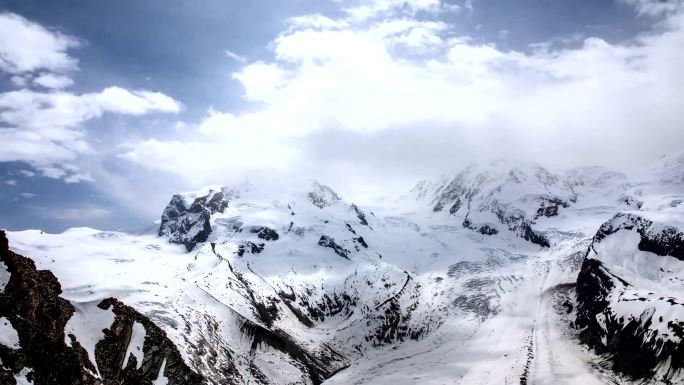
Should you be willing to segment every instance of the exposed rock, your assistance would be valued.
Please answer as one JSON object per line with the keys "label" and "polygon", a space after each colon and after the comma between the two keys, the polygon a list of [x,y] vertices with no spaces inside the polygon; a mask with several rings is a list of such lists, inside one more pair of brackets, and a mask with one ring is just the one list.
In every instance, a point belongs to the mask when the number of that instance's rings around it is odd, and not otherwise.
{"label": "exposed rock", "polygon": [[366,248],[368,248],[368,244],[365,242],[364,238],[360,236],[352,239],[363,247]]}
{"label": "exposed rock", "polygon": [[0,260],[6,265],[11,277],[0,299],[0,317],[6,317],[18,334],[20,342],[20,349],[14,350],[0,345],[0,357],[4,367],[8,368],[10,373],[18,373],[25,368],[31,368],[29,376],[35,384],[55,385],[76,384],[97,384],[97,379],[92,373],[94,369],[84,349],[77,343],[69,347],[65,343],[64,327],[74,312],[74,308],[69,302],[59,296],[62,292],[60,284],[53,274],[44,270],[37,270],[33,261],[9,250],[8,241],[4,232],[0,231]]}
{"label": "exposed rock", "polygon": [[530,242],[538,245],[542,247],[551,247],[545,236],[532,228],[531,222],[525,218],[524,214],[517,212],[509,213],[503,210],[496,208],[494,212],[501,223],[507,225],[509,230],[513,231],[520,237]]}
{"label": "exposed rock", "polygon": [[318,245],[329,248],[333,249],[335,253],[344,258],[350,261],[349,255],[349,251],[344,248],[336,243],[334,239],[326,235],[322,235],[318,241]]}
{"label": "exposed rock", "polygon": [[253,254],[257,254],[264,250],[265,244],[263,243],[256,244],[256,243],[250,241],[246,241],[244,242],[238,246],[238,250],[236,253],[239,257],[243,257],[246,252]]}
{"label": "exposed rock", "polygon": [[[655,263],[680,264],[684,259],[684,233],[675,227],[656,223],[645,218],[631,214],[619,214],[601,226],[589,248],[577,280],[577,296],[578,300],[576,326],[581,329],[580,339],[599,354],[606,354],[614,369],[635,379],[660,378],[667,384],[668,379],[684,368],[684,301],[670,296],[671,290],[654,291],[667,272],[661,267],[657,274],[650,273],[649,268],[656,270]],[[620,234],[636,234],[639,240],[635,248],[671,260],[658,262],[643,258],[654,258],[648,255],[637,255],[634,250],[620,251],[630,246]],[[652,281],[644,288],[638,286],[643,281]]]}
{"label": "exposed rock", "polygon": [[361,225],[369,226],[365,214],[357,205],[353,204],[351,206],[352,208],[356,213]]}
{"label": "exposed rock", "polygon": [[[162,362],[165,362],[163,376],[167,378],[169,385],[199,385],[203,383],[203,377],[193,372],[184,362],[178,350],[167,337],[165,332],[158,327],[147,318],[130,307],[113,298],[109,298],[102,301],[98,306],[102,309],[111,309],[115,315],[115,320],[109,328],[104,330],[105,338],[96,344],[96,354],[98,367],[103,378],[115,380],[112,384],[151,384],[158,377]],[[122,366],[129,343],[132,343],[131,334],[135,323],[141,324],[145,331],[142,362],[136,362],[135,356],[131,355],[125,367]]]}
{"label": "exposed rock", "polygon": [[471,221],[466,218],[462,224],[463,227],[478,231],[479,232],[484,235],[494,235],[498,233],[498,230],[494,227],[488,224],[474,224],[470,222]]}
{"label": "exposed rock", "polygon": [[[102,309],[112,308],[115,318],[112,325],[104,330],[105,338],[96,343],[95,352],[96,368],[90,360],[88,354],[73,334],[65,336],[65,327],[75,311],[73,304],[59,296],[62,292],[59,282],[51,272],[44,270],[37,270],[34,262],[9,250],[5,233],[0,231],[0,260],[5,264],[10,275],[9,281],[0,299],[0,316],[9,320],[19,337],[19,349],[0,346],[0,358],[4,366],[0,373],[0,383],[5,384],[15,384],[13,375],[29,368],[27,378],[35,384],[52,385],[90,384],[95,385],[150,385],[157,379],[163,360],[166,366],[163,375],[167,380],[168,385],[199,385],[203,383],[203,377],[193,372],[183,361],[177,349],[162,330],[140,313],[113,298],[102,301],[98,306]],[[134,321],[144,326],[145,334],[141,363],[137,363],[135,357],[131,356],[127,366],[122,365],[131,337],[131,333]],[[64,341],[66,336],[71,341],[69,345]]]}
{"label": "exposed rock", "polygon": [[[335,373],[331,368],[334,357],[332,355],[327,357],[316,357],[310,354],[296,344],[291,337],[286,334],[272,331],[250,322],[246,321],[243,325],[241,330],[244,334],[252,339],[252,350],[255,351],[263,344],[286,354],[297,359],[303,366],[306,374],[314,385],[318,385]],[[258,372],[257,367],[252,368]]]}
{"label": "exposed rock", "polygon": [[654,226],[654,222],[638,215],[621,213],[601,226],[594,238],[594,242],[600,242],[608,236],[622,230],[633,230],[637,232],[641,238],[637,249],[644,251],[648,251],[661,256],[672,256],[684,262],[684,232],[673,226],[667,225]]}
{"label": "exposed rock", "polygon": [[279,234],[274,230],[270,228],[262,226],[255,226],[250,229],[250,232],[253,233],[257,234],[257,237],[264,240],[269,241],[274,241],[279,239]]}
{"label": "exposed rock", "polygon": [[[186,248],[189,252],[194,248],[196,244],[207,241],[212,230],[211,225],[211,215],[215,213],[222,213],[228,206],[229,202],[233,197],[235,193],[222,189],[220,191],[210,190],[204,195],[196,197],[179,194],[174,195],[162,214],[161,223],[159,230],[159,236],[168,237],[170,243],[184,244]],[[188,201],[192,198],[192,202]]]}
{"label": "exposed rock", "polygon": [[543,197],[539,199],[539,206],[536,213],[535,218],[544,217],[552,217],[558,215],[559,208],[566,208],[570,205],[565,201],[557,197]]}

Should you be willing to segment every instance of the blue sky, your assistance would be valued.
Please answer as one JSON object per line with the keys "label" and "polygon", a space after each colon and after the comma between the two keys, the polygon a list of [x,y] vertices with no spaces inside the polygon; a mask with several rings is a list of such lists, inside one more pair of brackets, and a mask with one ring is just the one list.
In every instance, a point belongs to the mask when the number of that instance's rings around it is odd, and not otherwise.
{"label": "blue sky", "polygon": [[103,228],[143,228],[157,218],[171,194],[209,184],[231,184],[247,179],[273,183],[290,183],[308,178],[322,179],[350,198],[405,189],[422,177],[453,171],[470,162],[502,157],[534,161],[558,167],[596,163],[621,168],[635,167],[682,146],[684,63],[681,1],[644,0],[534,0],[498,1],[489,0],[235,1],[123,1],[113,2],[4,0],[0,7],[0,180],[0,226],[12,229],[38,228],[57,232],[76,225]]}

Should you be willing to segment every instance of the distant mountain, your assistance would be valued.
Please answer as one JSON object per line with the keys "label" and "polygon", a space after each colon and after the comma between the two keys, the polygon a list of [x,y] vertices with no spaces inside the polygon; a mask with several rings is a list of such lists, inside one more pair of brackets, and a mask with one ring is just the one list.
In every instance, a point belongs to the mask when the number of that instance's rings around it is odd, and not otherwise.
{"label": "distant mountain", "polygon": [[370,205],[356,205],[319,182],[273,190],[251,185],[209,187],[200,191],[174,195],[165,209],[157,233],[131,234],[80,228],[49,235],[36,230],[7,233],[10,251],[3,252],[0,267],[0,332],[1,383],[67,384],[72,383],[134,384],[393,384],[398,383],[519,384],[684,383],[682,368],[682,233],[684,218],[684,184],[679,177],[682,161],[676,156],[664,160],[641,181],[598,166],[555,173],[535,165],[512,165],[501,162],[482,166],[473,165],[453,175],[419,183],[411,192]]}

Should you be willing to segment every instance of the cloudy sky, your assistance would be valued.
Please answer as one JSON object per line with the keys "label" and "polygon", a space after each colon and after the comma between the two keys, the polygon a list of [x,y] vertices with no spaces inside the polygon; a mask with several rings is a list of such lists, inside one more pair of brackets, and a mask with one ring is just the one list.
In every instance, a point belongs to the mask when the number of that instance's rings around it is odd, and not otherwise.
{"label": "cloudy sky", "polygon": [[91,2],[79,1],[3,0],[0,9],[0,226],[11,229],[40,228],[50,231],[85,225],[106,228],[142,228],[158,217],[171,194],[211,184],[236,184],[246,179],[260,183],[297,183],[308,178],[319,179],[352,200],[370,194],[408,189],[417,179],[453,172],[467,164],[499,158],[537,162],[552,167],[599,164],[625,170],[651,162],[660,155],[684,148],[684,14],[681,0],[357,0],[207,0]]}

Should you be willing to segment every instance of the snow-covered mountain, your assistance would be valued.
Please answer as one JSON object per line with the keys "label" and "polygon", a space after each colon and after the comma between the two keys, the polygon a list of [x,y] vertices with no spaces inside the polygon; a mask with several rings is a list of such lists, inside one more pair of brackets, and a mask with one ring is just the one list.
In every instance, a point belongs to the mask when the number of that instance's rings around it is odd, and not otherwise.
{"label": "snow-covered mountain", "polygon": [[634,178],[603,168],[580,168],[557,174],[536,165],[510,166],[502,162],[470,167],[454,175],[419,183],[410,193],[372,205],[358,205],[343,199],[333,189],[317,182],[275,190],[250,185],[210,187],[197,192],[174,195],[164,211],[156,232],[138,234],[78,228],[54,235],[36,231],[8,232],[9,248],[2,253],[0,308],[0,382],[45,384],[88,383],[119,384],[445,384],[521,384],[684,383],[682,368],[682,302],[684,203],[684,156],[666,158],[644,178]]}

